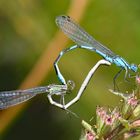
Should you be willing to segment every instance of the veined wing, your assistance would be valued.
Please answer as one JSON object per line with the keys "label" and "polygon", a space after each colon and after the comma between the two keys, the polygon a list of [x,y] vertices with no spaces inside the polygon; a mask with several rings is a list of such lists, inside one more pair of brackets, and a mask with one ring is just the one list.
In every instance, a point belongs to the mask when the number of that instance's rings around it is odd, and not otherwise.
{"label": "veined wing", "polygon": [[13,106],[26,101],[35,96],[38,94],[46,92],[48,92],[48,86],[43,86],[45,87],[38,87],[30,89],[22,90],[6,91],[4,91],[0,92],[0,109],[4,109],[9,107],[12,106]]}
{"label": "veined wing", "polygon": [[69,38],[74,41],[77,45],[84,46],[88,46],[93,47],[93,50],[97,49],[98,50],[105,54],[106,54],[111,57],[114,57],[115,55],[112,51],[97,41],[85,31],[76,23],[68,16],[65,16],[61,15],[63,16],[58,16],[56,19],[56,23]]}

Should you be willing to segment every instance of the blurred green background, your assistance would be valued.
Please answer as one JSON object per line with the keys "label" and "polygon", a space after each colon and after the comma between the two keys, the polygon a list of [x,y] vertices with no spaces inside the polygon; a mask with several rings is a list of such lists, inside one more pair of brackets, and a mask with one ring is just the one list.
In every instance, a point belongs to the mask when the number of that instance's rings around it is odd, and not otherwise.
{"label": "blurred green background", "polygon": [[[35,65],[45,50],[53,39],[57,31],[59,30],[55,23],[55,17],[62,14],[67,14],[70,6],[75,1],[69,0],[62,1],[48,0],[22,0],[8,1],[0,0],[0,90],[11,90],[19,88],[22,83]],[[140,55],[139,56],[140,46],[140,11],[139,0],[131,1],[133,0],[87,0],[77,1],[80,3],[75,6],[76,11],[73,11],[73,15],[80,11],[81,1],[85,1],[87,4],[86,8],[82,14],[80,24],[86,31],[103,44],[107,46],[113,51],[126,59],[130,62],[139,63]],[[76,118],[62,110],[49,104],[45,94],[37,96],[29,101],[27,106],[11,121],[8,122],[8,126],[1,131],[0,136],[1,140],[26,140],[31,139],[36,140],[40,139],[63,140],[78,140],[81,132],[81,120]],[[101,105],[113,107],[113,106],[118,105],[120,99],[111,94],[108,90],[109,88],[113,88],[112,79],[119,69],[113,65],[109,67],[105,66],[101,66],[96,73],[90,83],[80,101],[69,109],[78,114],[81,119],[85,119],[87,121],[95,115],[95,109],[97,105]],[[76,87],[72,94],[68,96],[72,98],[76,95],[81,84],[89,70],[101,57],[95,53],[84,50],[76,50],[70,53],[69,53],[63,57],[59,65],[63,74],[67,80],[70,79],[76,82]],[[51,70],[46,75],[40,85],[45,85],[53,83],[59,83],[53,68],[51,64]],[[119,84],[120,88],[130,90],[134,88],[127,84]],[[0,111],[0,117],[4,116],[6,123],[5,111]],[[47,65],[50,60],[48,58],[43,65]],[[70,42],[64,47],[68,47],[74,43]],[[119,83],[123,80],[123,74],[119,79]],[[9,111],[7,116],[11,116],[10,111]],[[52,53],[59,53],[54,50]],[[38,76],[40,75],[41,71],[39,71]],[[50,54],[51,59],[52,54]]]}

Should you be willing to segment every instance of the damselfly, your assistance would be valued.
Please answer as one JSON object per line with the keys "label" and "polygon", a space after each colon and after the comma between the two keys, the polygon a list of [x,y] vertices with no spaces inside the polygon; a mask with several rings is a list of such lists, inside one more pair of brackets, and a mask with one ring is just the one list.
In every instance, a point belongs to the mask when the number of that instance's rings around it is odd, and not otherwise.
{"label": "damselfly", "polygon": [[73,20],[68,16],[62,15],[63,16],[58,16],[56,19],[56,23],[60,28],[70,39],[74,41],[77,45],[73,46],[62,51],[60,53],[58,57],[55,62],[54,66],[56,70],[56,72],[61,83],[65,84],[66,83],[65,79],[61,73],[58,67],[58,62],[63,55],[68,52],[77,48],[86,49],[90,51],[93,51],[100,55],[106,60],[111,63],[113,63],[117,65],[117,66],[121,68],[119,72],[114,76],[114,81],[113,79],[114,85],[114,90],[115,88],[115,81],[117,77],[118,77],[122,70],[125,70],[125,78],[126,80],[127,76],[131,76],[129,74],[129,70],[135,72],[137,72],[138,66],[134,64],[130,64],[124,59],[118,55],[117,55],[109,49],[97,41],[85,31]]}
{"label": "damselfly", "polygon": [[[0,94],[0,109],[5,109],[12,106],[19,104],[28,100],[39,94],[46,93],[48,93],[47,96],[49,100],[50,103],[60,108],[64,108],[65,103],[64,99],[64,95],[65,97],[66,93],[68,93],[72,91],[75,85],[73,81],[70,80],[66,83],[68,84],[63,85],[51,84],[47,86],[37,87],[29,89],[21,90],[5,91],[1,91]],[[61,103],[54,101],[52,97],[54,95],[61,96],[62,102],[63,103]]]}

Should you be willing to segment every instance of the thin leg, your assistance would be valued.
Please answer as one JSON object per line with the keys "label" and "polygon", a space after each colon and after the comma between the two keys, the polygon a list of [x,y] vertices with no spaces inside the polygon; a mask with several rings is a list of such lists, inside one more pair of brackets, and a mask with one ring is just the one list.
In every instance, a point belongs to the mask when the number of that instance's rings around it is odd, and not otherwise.
{"label": "thin leg", "polygon": [[118,73],[115,75],[113,79],[114,91],[116,90],[116,86],[118,91],[119,89],[116,83],[116,80],[119,76],[123,69],[120,69]]}
{"label": "thin leg", "polygon": [[125,76],[124,75],[124,80],[129,83],[131,82],[126,78],[128,77],[129,78],[133,78],[137,76],[135,75],[130,75],[130,72],[129,74],[128,69],[126,69]]}
{"label": "thin leg", "polygon": [[52,98],[52,95],[48,94],[47,96],[50,103],[51,104],[58,107],[63,109],[63,105],[54,101]]}
{"label": "thin leg", "polygon": [[126,83],[127,82],[129,84],[134,86],[136,84],[132,84],[130,80],[127,79],[128,76],[128,78],[132,78],[136,77],[136,75],[132,75],[134,76],[130,75],[130,72],[129,74],[127,68],[126,70],[124,79]]}
{"label": "thin leg", "polygon": [[62,94],[60,98],[60,103],[63,105],[65,105],[65,100],[64,96],[66,95]]}
{"label": "thin leg", "polygon": [[131,78],[136,78],[137,75],[136,74],[134,75],[128,74],[128,77]]}
{"label": "thin leg", "polygon": [[129,82],[127,79],[128,75],[129,77],[128,70],[127,68],[125,73],[124,80],[128,82]]}

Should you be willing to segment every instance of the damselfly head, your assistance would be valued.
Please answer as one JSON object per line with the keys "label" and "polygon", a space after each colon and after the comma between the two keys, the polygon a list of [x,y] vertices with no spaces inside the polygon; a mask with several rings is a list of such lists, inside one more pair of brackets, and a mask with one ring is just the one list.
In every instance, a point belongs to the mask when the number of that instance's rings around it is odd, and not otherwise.
{"label": "damselfly head", "polygon": [[70,22],[70,20],[71,20],[69,16],[63,15],[56,17],[56,24],[59,26],[64,23],[66,22]]}
{"label": "damselfly head", "polygon": [[70,92],[71,91],[75,88],[75,84],[74,81],[70,80],[68,80],[67,83],[67,88]]}
{"label": "damselfly head", "polygon": [[133,72],[137,72],[138,68],[138,66],[134,64],[132,64],[131,63],[130,68]]}

